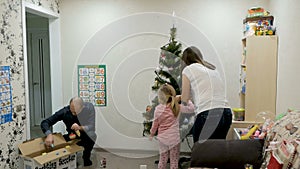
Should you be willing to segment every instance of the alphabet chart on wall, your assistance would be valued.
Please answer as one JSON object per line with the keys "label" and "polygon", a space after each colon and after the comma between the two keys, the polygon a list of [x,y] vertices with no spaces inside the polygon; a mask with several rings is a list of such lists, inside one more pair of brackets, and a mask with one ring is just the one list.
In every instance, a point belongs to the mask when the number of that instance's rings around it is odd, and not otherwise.
{"label": "alphabet chart on wall", "polygon": [[12,90],[10,76],[10,66],[0,66],[0,105],[0,115],[1,113],[0,120],[0,124],[3,124],[12,121]]}
{"label": "alphabet chart on wall", "polygon": [[89,102],[96,106],[106,106],[106,66],[104,65],[78,65],[78,96],[80,96],[84,101]]}

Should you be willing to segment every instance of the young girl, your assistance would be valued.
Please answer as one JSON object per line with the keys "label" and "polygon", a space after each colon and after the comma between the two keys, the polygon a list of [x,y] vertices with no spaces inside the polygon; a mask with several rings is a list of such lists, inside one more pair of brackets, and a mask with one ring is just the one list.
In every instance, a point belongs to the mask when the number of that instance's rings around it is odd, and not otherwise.
{"label": "young girl", "polygon": [[159,142],[159,147],[160,157],[158,167],[158,169],[165,169],[166,167],[169,156],[170,156],[170,169],[178,169],[178,164],[180,148],[180,143],[179,122],[178,118],[179,112],[194,112],[194,106],[191,101],[188,101],[187,106],[179,105],[178,101],[176,98],[176,94],[175,90],[171,85],[167,84],[163,84],[158,91],[158,97],[159,105],[156,106],[154,114],[154,119],[151,130],[150,139],[151,140],[158,129],[157,138]]}

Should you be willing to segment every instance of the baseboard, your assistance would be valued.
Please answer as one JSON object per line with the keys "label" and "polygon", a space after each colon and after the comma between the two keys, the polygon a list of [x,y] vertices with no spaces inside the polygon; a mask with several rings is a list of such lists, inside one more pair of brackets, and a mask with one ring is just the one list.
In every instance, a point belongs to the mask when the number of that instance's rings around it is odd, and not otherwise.
{"label": "baseboard", "polygon": [[128,153],[143,154],[151,154],[158,153],[158,150],[145,150],[131,149],[127,149],[111,148],[106,148],[98,147],[94,147],[95,152],[96,151],[103,152],[109,152],[124,153]]}
{"label": "baseboard", "polygon": [[[126,149],[110,148],[104,149],[106,148],[98,147],[94,147],[94,151],[100,152],[104,152],[119,153],[137,154],[159,154],[159,151],[157,150],[142,150]],[[180,155],[184,156],[188,156],[192,153],[190,152],[180,152]]]}

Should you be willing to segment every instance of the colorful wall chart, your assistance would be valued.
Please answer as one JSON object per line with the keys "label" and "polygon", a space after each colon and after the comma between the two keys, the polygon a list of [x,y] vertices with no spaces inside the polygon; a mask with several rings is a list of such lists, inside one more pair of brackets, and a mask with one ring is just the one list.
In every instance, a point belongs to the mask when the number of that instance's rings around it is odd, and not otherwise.
{"label": "colorful wall chart", "polygon": [[107,102],[106,101],[106,66],[104,65],[78,65],[78,96],[80,96],[84,101],[89,102],[96,106],[106,106]]}
{"label": "colorful wall chart", "polygon": [[12,90],[10,76],[10,66],[0,66],[0,105],[0,124],[3,124],[12,121],[12,110],[13,112],[12,105]]}

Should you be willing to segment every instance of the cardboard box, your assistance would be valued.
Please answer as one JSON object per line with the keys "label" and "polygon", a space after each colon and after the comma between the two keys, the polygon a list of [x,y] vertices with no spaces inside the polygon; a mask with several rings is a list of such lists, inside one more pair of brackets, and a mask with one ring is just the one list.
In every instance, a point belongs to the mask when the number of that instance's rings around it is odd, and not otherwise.
{"label": "cardboard box", "polygon": [[76,160],[77,152],[83,151],[83,147],[76,145],[76,141],[66,142],[62,134],[58,133],[54,133],[54,148],[47,148],[44,143],[46,137],[38,138],[24,142],[17,147],[19,147],[20,155],[24,162],[24,169],[73,169],[77,168],[76,164]]}

